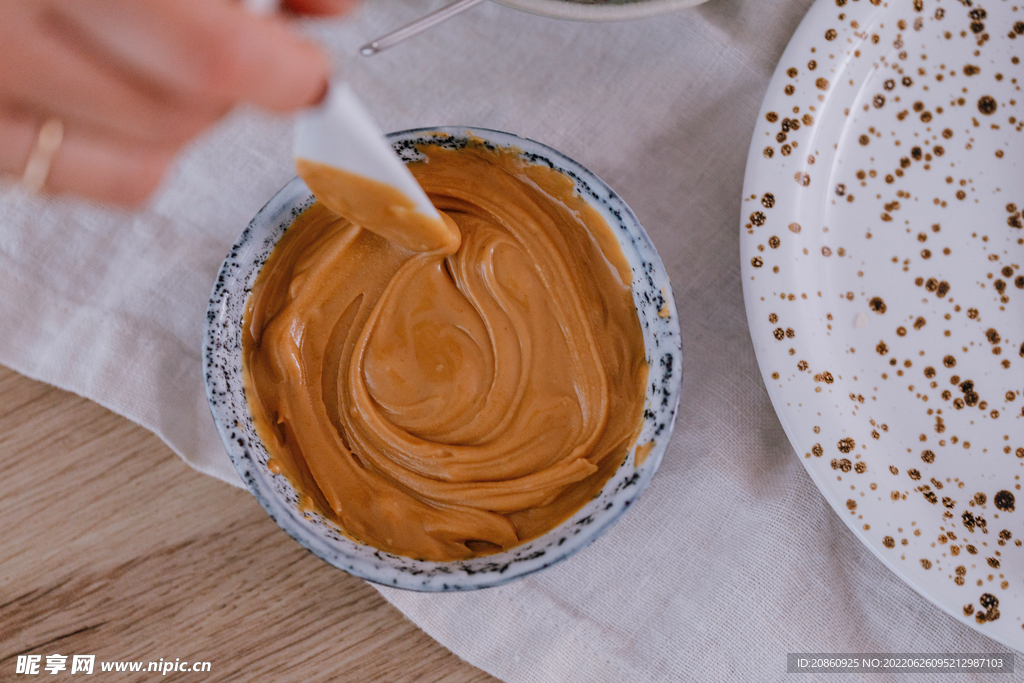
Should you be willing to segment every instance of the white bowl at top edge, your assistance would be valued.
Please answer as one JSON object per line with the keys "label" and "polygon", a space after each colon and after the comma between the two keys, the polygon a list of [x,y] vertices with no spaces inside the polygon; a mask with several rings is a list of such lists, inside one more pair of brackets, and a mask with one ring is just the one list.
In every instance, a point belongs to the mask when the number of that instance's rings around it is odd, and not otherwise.
{"label": "white bowl at top edge", "polygon": [[[204,332],[204,375],[211,411],[225,447],[241,478],[270,516],[295,540],[325,561],[354,575],[384,585],[429,592],[454,591],[496,586],[553,565],[592,543],[632,505],[656,472],[671,436],[681,388],[682,360],[679,327],[669,279],[653,244],[629,207],[600,179],[575,162],[545,145],[507,133],[468,127],[441,127],[392,133],[386,137],[406,163],[418,156],[414,145],[421,140],[437,143],[434,133],[448,134],[445,145],[462,145],[470,135],[501,147],[518,147],[528,161],[553,167],[575,179],[577,191],[604,216],[616,235],[633,272],[633,297],[640,318],[649,370],[644,422],[637,444],[656,443],[639,468],[634,466],[636,444],[598,496],[549,533],[502,553],[462,561],[430,562],[394,555],[349,539],[329,519],[297,509],[298,494],[285,476],[267,470],[268,454],[255,432],[243,391],[241,360],[241,323],[247,297],[261,266],[291,222],[315,200],[301,179],[294,178],[259,211],[242,233],[222,265],[209,304]],[[664,318],[657,314],[666,305],[670,314]]]}
{"label": "white bowl at top edge", "polygon": [[502,4],[535,14],[556,18],[583,21],[608,21],[637,19],[695,6],[703,3],[708,0],[593,0],[589,2],[580,2],[572,0],[496,0]]}

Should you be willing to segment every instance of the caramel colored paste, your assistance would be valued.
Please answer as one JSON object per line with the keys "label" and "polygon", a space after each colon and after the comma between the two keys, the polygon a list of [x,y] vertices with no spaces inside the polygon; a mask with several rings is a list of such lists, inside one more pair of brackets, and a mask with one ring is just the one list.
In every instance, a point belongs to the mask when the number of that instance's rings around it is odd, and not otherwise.
{"label": "caramel colored paste", "polygon": [[440,219],[426,215],[418,210],[413,200],[393,186],[331,166],[305,159],[296,159],[296,171],[318,199],[334,212],[398,245],[414,251],[442,251],[446,254],[456,251],[461,241],[458,229],[451,220],[442,214]]}
{"label": "caramel colored paste", "polygon": [[302,501],[332,518],[353,539],[398,555],[437,561],[463,559],[508,549],[550,530],[594,497],[623,461],[641,425],[647,373],[642,336],[630,289],[630,269],[605,220],[575,193],[573,181],[558,171],[520,161],[518,150],[491,150],[476,142],[456,151],[429,144],[419,149],[428,158],[410,167],[434,205],[454,220],[462,236],[456,253],[410,251],[336,216],[319,203],[302,213],[287,231],[263,267],[250,296],[244,320],[243,367],[246,392],[258,432],[276,464],[302,494]]}

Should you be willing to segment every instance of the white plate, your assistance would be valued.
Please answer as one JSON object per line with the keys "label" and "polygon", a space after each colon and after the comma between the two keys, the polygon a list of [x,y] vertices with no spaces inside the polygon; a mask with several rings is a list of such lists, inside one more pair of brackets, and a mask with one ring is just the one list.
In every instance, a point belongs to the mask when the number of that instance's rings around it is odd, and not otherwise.
{"label": "white plate", "polygon": [[820,490],[860,539],[905,581],[956,618],[1012,648],[1024,651],[1024,395],[1024,230],[1020,229],[1024,195],[1024,5],[1010,0],[819,0],[809,11],[784,54],[769,87],[749,153],[742,208],[741,263],[749,325],[765,384],[788,437]]}

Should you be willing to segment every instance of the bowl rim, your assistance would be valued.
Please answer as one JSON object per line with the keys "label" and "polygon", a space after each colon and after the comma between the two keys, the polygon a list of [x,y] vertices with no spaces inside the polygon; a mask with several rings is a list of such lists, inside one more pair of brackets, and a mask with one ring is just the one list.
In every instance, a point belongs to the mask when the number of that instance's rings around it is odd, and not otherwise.
{"label": "bowl rim", "polygon": [[[600,178],[564,154],[544,144],[509,133],[473,126],[435,126],[398,131],[385,136],[400,155],[409,153],[413,143],[428,136],[450,136],[456,141],[472,136],[501,147],[517,147],[532,163],[545,163],[573,178],[586,201],[597,208],[594,202],[603,202],[605,218],[616,217],[622,229],[636,231],[616,238],[625,253],[629,246],[624,240],[629,237],[644,268],[638,273],[634,266],[632,293],[642,328],[646,328],[637,283],[660,284],[662,297],[656,303],[668,308],[668,316],[654,323],[662,327],[654,335],[654,347],[663,356],[653,359],[650,329],[644,329],[645,352],[651,373],[646,394],[647,407],[642,430],[619,467],[596,497],[546,534],[504,552],[463,561],[431,562],[394,555],[351,540],[321,516],[300,512],[294,501],[284,501],[274,488],[284,479],[287,490],[295,491],[282,475],[271,475],[265,466],[266,451],[252,429],[244,394],[240,405],[230,399],[241,391],[240,322],[226,317],[231,305],[244,305],[249,289],[269,253],[294,219],[314,202],[312,194],[299,178],[293,178],[260,209],[239,236],[221,267],[211,295],[204,326],[203,370],[208,401],[218,431],[232,462],[246,486],[271,518],[302,546],[325,561],[355,576],[383,585],[427,592],[457,591],[498,586],[560,562],[591,544],[616,522],[646,488],[660,464],[671,437],[682,388],[682,349],[677,313],[667,272],[647,233],[625,202]],[[626,481],[620,480],[622,468],[633,468],[637,448],[651,432],[656,445]],[[239,259],[261,249],[266,252],[244,271]],[[650,380],[659,364],[668,372],[655,390]],[[312,532],[313,525],[333,526],[329,541]],[[599,510],[594,506],[607,497],[619,507]],[[231,299],[233,285],[242,284],[241,293]],[[656,408],[652,399],[660,391],[664,395]],[[618,487],[609,493],[609,486],[618,481]]]}
{"label": "bowl rim", "polygon": [[642,0],[602,2],[573,2],[569,0],[496,0],[501,4],[530,13],[548,17],[569,20],[599,22],[637,19],[695,6],[703,3],[708,0]]}

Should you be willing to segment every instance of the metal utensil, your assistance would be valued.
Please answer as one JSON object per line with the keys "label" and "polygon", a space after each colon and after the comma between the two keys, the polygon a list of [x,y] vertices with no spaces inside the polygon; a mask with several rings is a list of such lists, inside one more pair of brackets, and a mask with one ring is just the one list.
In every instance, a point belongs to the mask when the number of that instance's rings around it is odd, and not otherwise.
{"label": "metal utensil", "polygon": [[456,1],[417,20],[376,39],[360,47],[360,54],[364,56],[370,56],[395,45],[430,28],[483,1],[484,0],[456,0]]}

